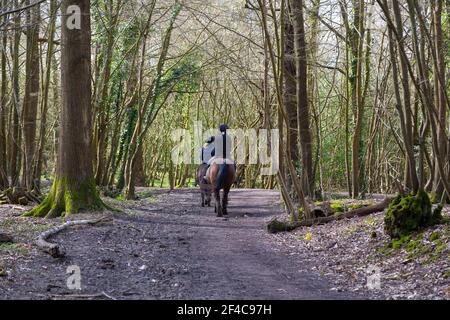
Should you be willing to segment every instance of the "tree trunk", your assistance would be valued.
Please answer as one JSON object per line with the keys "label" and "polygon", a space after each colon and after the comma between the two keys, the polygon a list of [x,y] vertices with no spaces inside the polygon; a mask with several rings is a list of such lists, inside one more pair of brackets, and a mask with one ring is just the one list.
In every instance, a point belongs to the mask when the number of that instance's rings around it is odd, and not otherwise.
{"label": "tree trunk", "polygon": [[135,182],[135,186],[142,187],[146,186],[146,182],[147,180],[144,169],[143,151],[143,147],[144,146],[140,145],[136,156],[136,161],[134,165],[134,169],[133,169],[136,174]]}
{"label": "tree trunk", "polygon": [[[90,0],[63,0],[61,8],[62,12],[61,80],[62,98],[60,133],[60,140],[55,179],[50,193],[41,205],[29,212],[26,216],[49,217],[65,216],[85,210],[100,210],[105,207],[97,192],[93,172],[92,130],[91,89],[91,53]],[[77,5],[81,11],[81,29],[68,27],[68,6]]]}
{"label": "tree trunk", "polygon": [[352,97],[355,125],[352,140],[352,185],[353,187],[352,194],[354,198],[358,197],[360,193],[361,177],[361,170],[360,166],[362,150],[361,143],[364,109],[362,93],[362,85],[363,55],[364,31],[364,11],[365,9],[364,0],[353,0],[353,7],[354,14],[353,25],[351,36],[352,58],[352,72],[351,76],[352,90]]}
{"label": "tree trunk", "polygon": [[[6,189],[9,185],[7,174],[7,170],[6,137],[6,121],[8,113],[7,108],[7,73],[6,66],[7,62],[6,60],[7,36],[4,32],[1,41],[2,45],[0,49],[1,51],[0,57],[1,73],[0,100],[0,190]],[[7,8],[7,1],[3,0],[2,5],[3,8]],[[7,21],[7,16],[5,15],[3,19],[3,23]]]}
{"label": "tree trunk", "polygon": [[35,181],[35,186],[38,190],[40,187],[40,182],[42,170],[44,151],[46,140],[47,120],[47,116],[49,104],[49,94],[51,73],[54,50],[55,25],[56,21],[57,5],[56,0],[51,0],[50,5],[50,20],[48,30],[48,43],[46,61],[46,69],[44,82],[43,89],[43,94],[40,114],[41,116],[41,120],[39,134],[39,141],[37,153],[37,159],[34,171]]}
{"label": "tree trunk", "polygon": [[[27,12],[27,32],[26,81],[24,102],[23,111],[23,131],[25,155],[23,165],[23,178],[22,183],[28,190],[32,190],[34,186],[34,179],[33,166],[36,142],[36,122],[39,99],[39,83],[40,69],[39,46],[38,40],[39,36],[40,10],[40,5],[35,5]],[[26,4],[30,4],[29,0]]]}
{"label": "tree trunk", "polygon": [[[445,95],[446,71],[445,57],[443,45],[442,14],[443,5],[442,1],[436,1],[436,3],[432,2],[434,26],[434,34],[436,62],[434,69],[435,104],[438,109],[437,122],[438,120],[437,133],[437,143],[439,150],[439,155],[445,164],[445,158],[448,154],[447,147],[447,139],[446,130],[448,121],[447,110],[448,107]],[[447,176],[441,176],[439,170],[435,170],[433,191],[434,191],[439,199],[440,199],[444,190],[444,185],[441,179],[445,179],[450,180],[449,168],[446,168]],[[436,159],[436,167],[439,165]],[[447,157],[447,166],[449,161]]]}
{"label": "tree trunk", "polygon": [[[181,5],[177,4],[174,9],[169,26],[168,26],[163,39],[163,43],[156,69],[156,74],[150,89],[144,100],[138,113],[138,116],[131,141],[129,145],[128,156],[126,160],[125,173],[125,199],[130,200],[136,198],[135,191],[135,181],[136,177],[135,166],[138,156],[139,148],[141,148],[146,134],[161,107],[167,99],[169,92],[165,92],[165,98],[162,98],[161,102],[157,100],[162,96],[162,89],[161,87],[163,74],[163,70],[166,60],[173,30],[176,19],[181,9]],[[145,56],[145,41],[146,37],[144,37],[143,56]]]}
{"label": "tree trunk", "polygon": [[104,176],[107,172],[106,159],[108,140],[108,126],[110,114],[110,104],[111,100],[109,96],[110,92],[110,86],[115,38],[117,31],[118,18],[119,18],[122,5],[122,0],[118,0],[115,7],[112,0],[105,4],[105,19],[106,21],[104,47],[102,47],[102,52],[106,52],[101,57],[104,65],[101,71],[101,80],[98,84],[98,96],[96,100],[97,114],[98,114],[95,128],[96,162],[95,177],[97,185],[105,185],[105,181]]}
{"label": "tree trunk", "polygon": [[[293,27],[288,15],[286,15],[284,21],[284,45],[283,76],[284,89],[283,92],[283,103],[288,117],[288,121],[290,137],[291,160],[296,168],[300,167],[299,149],[297,113],[296,92],[296,66],[295,61],[294,38],[294,32]],[[292,190],[292,182],[286,184],[287,190]],[[290,179],[295,179],[298,177],[290,177]]]}
{"label": "tree trunk", "polygon": [[296,65],[296,81],[297,113],[298,129],[300,137],[300,146],[302,162],[302,182],[304,193],[313,199],[314,195],[314,182],[312,156],[312,141],[310,127],[310,116],[308,99],[307,80],[307,60],[305,34],[303,11],[303,0],[291,1],[291,7],[293,20],[294,32],[295,57]]}
{"label": "tree trunk", "polygon": [[[20,94],[19,74],[20,72],[19,68],[20,66],[19,58],[20,54],[21,22],[20,13],[16,13],[14,19],[14,38],[12,50],[13,54],[12,89],[13,95],[12,99],[13,103],[10,112],[11,124],[10,129],[8,150],[10,159],[9,164],[10,181],[12,186],[16,186],[18,181],[21,155],[19,151],[21,140],[19,118]],[[14,0],[14,7],[18,7],[19,4],[18,0]]]}
{"label": "tree trunk", "polygon": [[[402,87],[403,85],[404,119],[405,125],[404,140],[407,156],[407,176],[409,178],[405,180],[406,187],[416,192],[418,191],[419,184],[416,169],[416,163],[413,148],[413,135],[412,110],[410,89],[407,62],[405,57],[401,54],[400,58],[401,78]],[[393,0],[393,8],[394,16],[397,26],[397,33],[399,37],[403,38],[403,24],[398,0]],[[399,46],[403,46],[403,42],[398,44]]]}

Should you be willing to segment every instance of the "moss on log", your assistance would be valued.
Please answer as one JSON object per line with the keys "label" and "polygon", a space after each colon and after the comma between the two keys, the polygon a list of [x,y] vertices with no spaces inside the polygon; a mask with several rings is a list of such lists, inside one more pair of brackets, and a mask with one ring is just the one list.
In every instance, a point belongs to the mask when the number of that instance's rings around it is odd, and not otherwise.
{"label": "moss on log", "polygon": [[267,226],[267,230],[272,233],[291,231],[299,227],[310,226],[327,223],[332,221],[359,216],[365,216],[374,213],[382,211],[387,208],[390,202],[394,198],[386,198],[385,200],[377,204],[352,210],[342,214],[329,216],[325,217],[320,217],[313,219],[309,219],[293,223],[289,222],[283,222],[275,219],[270,222]]}
{"label": "moss on log", "polygon": [[267,225],[267,231],[270,233],[275,233],[291,231],[295,229],[296,228],[294,224],[291,223],[286,221],[281,221],[276,219],[272,219]]}

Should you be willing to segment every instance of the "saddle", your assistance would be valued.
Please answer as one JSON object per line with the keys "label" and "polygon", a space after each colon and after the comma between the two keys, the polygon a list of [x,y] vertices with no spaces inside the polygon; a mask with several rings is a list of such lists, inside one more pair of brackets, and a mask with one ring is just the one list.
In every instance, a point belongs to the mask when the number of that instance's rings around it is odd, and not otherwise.
{"label": "saddle", "polygon": [[235,165],[235,162],[232,160],[228,158],[215,158],[213,159],[212,159],[210,164],[208,165],[204,179],[208,184],[211,183],[209,179],[209,173],[210,171],[211,165],[216,164],[220,165],[223,164],[231,164]]}

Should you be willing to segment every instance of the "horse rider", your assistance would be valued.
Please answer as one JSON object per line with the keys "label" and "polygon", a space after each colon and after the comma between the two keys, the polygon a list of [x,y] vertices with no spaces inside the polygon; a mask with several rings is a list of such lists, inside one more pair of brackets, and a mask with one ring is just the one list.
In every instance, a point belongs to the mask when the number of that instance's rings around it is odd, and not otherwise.
{"label": "horse rider", "polygon": [[211,164],[215,161],[223,161],[224,163],[235,164],[233,160],[231,160],[231,155],[232,141],[231,137],[226,133],[229,128],[227,124],[221,124],[219,128],[220,134],[214,137],[214,148],[213,155],[207,162],[207,169],[206,173],[205,178],[208,181],[207,177],[209,176],[209,171]]}
{"label": "horse rider", "polygon": [[207,164],[210,159],[214,156],[215,151],[214,144],[215,138],[213,135],[206,140],[204,145],[203,146],[200,151],[200,156],[202,164]]}

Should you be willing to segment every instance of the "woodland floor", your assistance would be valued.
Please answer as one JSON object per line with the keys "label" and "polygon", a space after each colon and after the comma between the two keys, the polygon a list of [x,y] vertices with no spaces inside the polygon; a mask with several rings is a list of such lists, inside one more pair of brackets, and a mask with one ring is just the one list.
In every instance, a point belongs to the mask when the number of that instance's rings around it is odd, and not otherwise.
{"label": "woodland floor", "polygon": [[[140,201],[125,202],[107,199],[109,204],[122,209],[124,213],[100,213],[114,217],[113,222],[92,226],[81,226],[66,230],[48,241],[64,244],[67,254],[65,258],[55,259],[37,250],[33,243],[37,235],[67,219],[47,220],[17,217],[29,208],[17,206],[0,206],[0,231],[13,234],[15,242],[11,244],[0,244],[0,299],[368,299],[446,299],[450,299],[449,225],[434,227],[423,234],[423,246],[416,246],[422,253],[409,258],[415,251],[386,249],[387,238],[382,234],[382,213],[368,217],[344,220],[325,225],[299,229],[291,233],[271,235],[265,229],[266,223],[276,216],[282,216],[278,193],[273,191],[236,189],[231,192],[228,218],[216,218],[213,208],[200,208],[198,190],[184,189],[170,192],[160,189],[139,189]],[[366,286],[367,277],[366,270],[371,263],[381,267],[381,290],[369,290]],[[80,266],[82,291],[74,291],[67,288],[67,267],[72,265]],[[86,219],[96,217],[100,214],[80,214],[69,219]],[[304,239],[309,232],[311,239]],[[374,230],[378,237],[372,238]],[[430,258],[423,261],[423,256]]]}

